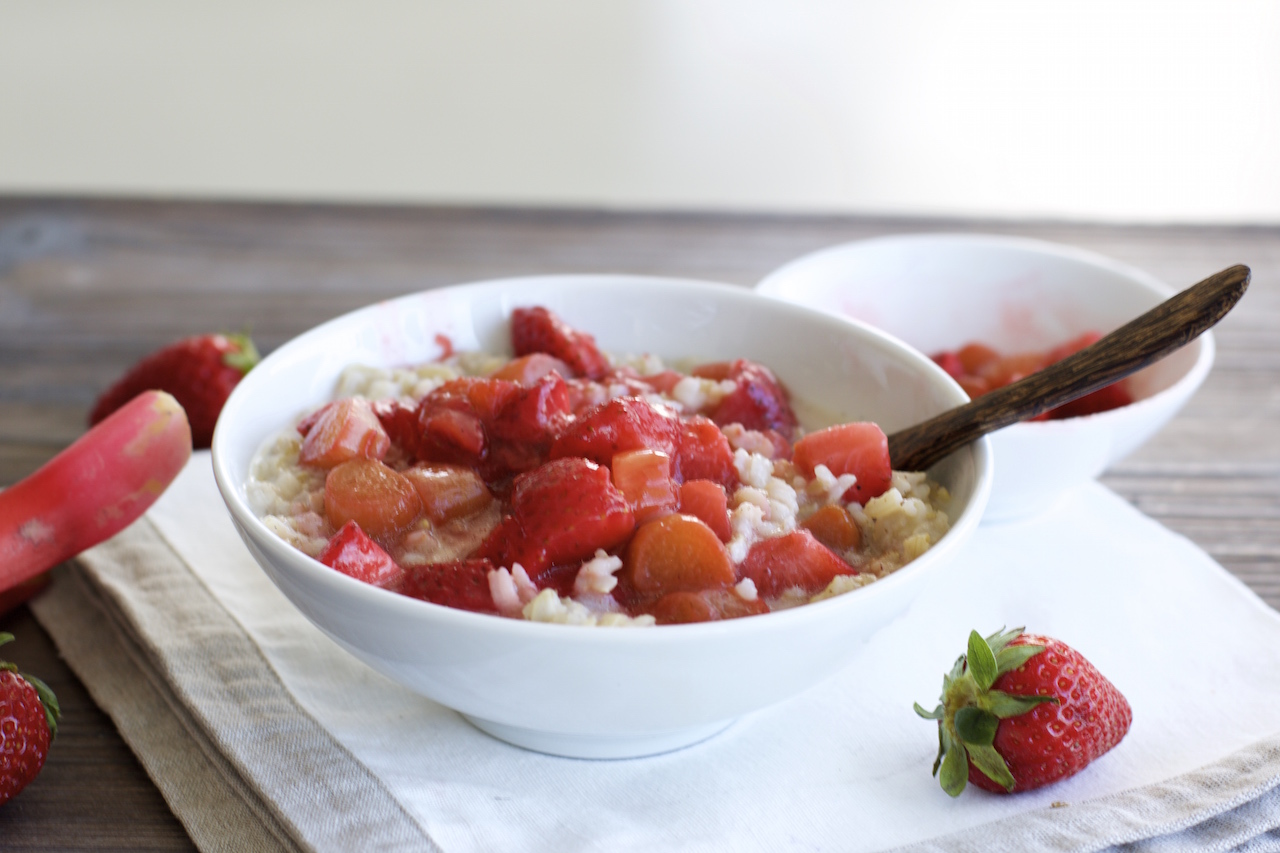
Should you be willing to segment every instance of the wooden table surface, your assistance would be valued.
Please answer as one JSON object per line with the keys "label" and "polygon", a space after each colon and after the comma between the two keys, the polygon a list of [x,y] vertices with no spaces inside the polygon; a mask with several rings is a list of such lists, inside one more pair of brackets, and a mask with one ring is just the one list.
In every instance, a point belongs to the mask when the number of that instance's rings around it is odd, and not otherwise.
{"label": "wooden table surface", "polygon": [[[891,233],[946,230],[996,232],[1044,238],[1089,248],[1145,268],[1178,288],[1237,262],[1255,270],[1250,292],[1217,329],[1218,359],[1203,389],[1162,433],[1106,475],[1105,482],[1152,517],[1191,538],[1274,607],[1280,607],[1280,228],[1127,227],[861,218],[299,206],[0,198],[0,485],[13,484],[78,437],[94,397],[135,360],[170,340],[200,332],[249,329],[264,352],[323,320],[375,300],[441,285],[501,276],[565,272],[620,272],[713,279],[748,285],[787,260],[834,243]],[[0,628],[19,637],[3,651],[25,669],[43,675],[62,699],[64,722],[43,774],[0,812],[0,850],[191,850],[191,842],[114,728],[63,663],[26,607],[0,617]]]}

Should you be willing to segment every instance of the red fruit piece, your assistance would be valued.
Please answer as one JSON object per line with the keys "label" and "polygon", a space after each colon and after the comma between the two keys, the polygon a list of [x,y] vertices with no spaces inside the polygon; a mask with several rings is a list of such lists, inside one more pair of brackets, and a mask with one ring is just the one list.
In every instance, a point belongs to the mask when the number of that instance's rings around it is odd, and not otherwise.
{"label": "red fruit piece", "polygon": [[[415,406],[405,404],[393,399],[385,399],[371,403],[371,409],[394,446],[401,448],[412,458],[418,458],[419,433]],[[298,429],[305,435],[308,418],[298,425]]]}
{"label": "red fruit piece", "polygon": [[932,360],[945,370],[954,379],[959,379],[966,374],[964,365],[957,353],[949,351],[942,351],[931,356]]}
{"label": "red fruit piece", "polygon": [[556,315],[544,307],[516,308],[511,318],[513,348],[517,357],[535,353],[545,353],[563,361],[575,375],[597,380],[609,371],[609,363],[596,346],[593,336],[572,328]]}
{"label": "red fruit piece", "polygon": [[794,447],[792,461],[806,477],[812,478],[817,464],[825,465],[834,475],[853,474],[858,482],[843,495],[846,501],[856,500],[860,505],[884,493],[890,486],[892,473],[887,438],[878,425],[868,422],[855,422],[835,426],[813,432],[798,440]]}
{"label": "red fruit piece", "polygon": [[353,398],[341,400],[328,404],[300,423],[298,429],[305,434],[299,456],[300,463],[311,467],[330,468],[354,459],[383,459],[390,447],[392,441],[369,403],[363,399]]}
{"label": "red fruit piece", "polygon": [[373,537],[388,537],[411,524],[423,511],[422,501],[414,484],[406,477],[378,460],[354,459],[332,468],[326,476],[324,498],[326,516],[333,527],[340,527],[353,520]]}
{"label": "red fruit piece", "polygon": [[[715,424],[723,426],[737,422],[748,429],[764,431],[774,429],[790,442],[799,423],[790,405],[788,393],[769,369],[752,361],[741,359],[730,363],[725,377],[737,383],[737,388],[720,402],[710,415]],[[713,373],[706,378],[717,378]],[[704,373],[711,366],[704,366]],[[696,371],[695,375],[705,375]]]}
{"label": "red fruit piece", "polygon": [[735,584],[736,576],[732,562],[724,545],[712,530],[696,517],[676,514],[663,517],[641,526],[627,546],[619,576],[629,589],[641,596],[658,597],[671,592],[725,588]]}
{"label": "red fruit piece", "polygon": [[753,581],[759,595],[769,598],[779,597],[791,587],[799,587],[808,595],[819,593],[837,576],[857,574],[853,568],[820,542],[807,530],[799,529],[778,537],[760,540],[753,544],[740,568],[742,576]]}
{"label": "red fruit piece", "polygon": [[400,594],[448,607],[483,613],[498,613],[489,588],[488,573],[496,568],[488,559],[468,559],[449,562],[407,567],[399,583],[392,588]]}
{"label": "red fruit piece", "polygon": [[14,588],[86,549],[115,535],[147,510],[185,466],[191,455],[191,434],[185,414],[172,395],[162,391],[144,392],[88,431],[33,474],[0,492],[0,591],[14,590],[14,598],[22,594]]}
{"label": "red fruit piece", "polygon": [[720,540],[727,543],[732,535],[728,509],[728,498],[725,488],[718,483],[709,480],[700,479],[687,481],[680,486],[679,497],[679,513],[695,516],[709,526]]}
{"label": "red fruit piece", "polygon": [[415,487],[422,502],[424,514],[435,524],[441,524],[476,513],[488,506],[493,500],[492,494],[478,474],[471,469],[461,466],[441,464],[420,464],[406,470],[402,473]]}
{"label": "red fruit piece", "polygon": [[675,512],[679,503],[678,488],[671,475],[671,459],[667,454],[654,450],[642,449],[615,454],[611,462],[612,481],[632,507],[637,524]]}
{"label": "red fruit piece", "polygon": [[[60,718],[60,710],[56,697],[43,682],[32,676],[18,672],[16,665],[0,660],[0,805],[13,798],[37,776],[44,764]],[[13,640],[13,634],[0,631],[0,646]]]}
{"label": "red fruit piece", "polygon": [[1051,410],[1046,415],[1051,419],[1062,419],[1100,413],[1131,404],[1133,399],[1124,382],[1117,382]]}
{"label": "red fruit piece", "polygon": [[397,563],[353,521],[348,521],[329,541],[317,558],[319,562],[358,580],[376,586],[387,586],[400,576],[401,570]]}
{"label": "red fruit piece", "polygon": [[681,427],[679,422],[666,408],[658,408],[640,397],[622,397],[610,400],[591,410],[570,425],[553,443],[550,450],[550,458],[577,457],[589,459],[601,465],[609,466],[615,453],[641,449],[656,450],[673,455]]}
{"label": "red fruit piece", "polygon": [[648,611],[659,624],[678,624],[714,621],[764,614],[770,612],[768,605],[759,598],[748,602],[731,590],[713,589],[694,592],[686,591],[669,593],[657,601]]}
{"label": "red fruit piece", "polygon": [[945,678],[941,704],[931,713],[916,705],[915,710],[923,718],[938,720],[941,746],[934,770],[947,794],[958,797],[968,782],[997,793],[1029,791],[1071,776],[1120,742],[1132,722],[1132,710],[1120,691],[1078,652],[1054,638],[1026,634],[1019,627],[984,638],[972,631],[967,650]]}
{"label": "red fruit piece", "polygon": [[813,534],[818,541],[834,551],[846,551],[859,545],[861,541],[861,532],[851,515],[844,507],[833,504],[821,508],[802,523],[801,527]]}
{"label": "red fruit piece", "polygon": [[486,437],[481,418],[467,395],[442,386],[420,400],[414,414],[415,422],[413,454],[417,460],[474,466],[486,450]]}
{"label": "red fruit piece", "polygon": [[561,360],[545,353],[537,352],[510,360],[502,367],[491,374],[489,378],[511,381],[524,385],[531,384],[551,372],[557,372],[564,378],[572,375],[571,369]]}
{"label": "red fruit piece", "polygon": [[625,498],[611,483],[609,471],[585,459],[572,457],[554,460],[519,476],[514,481],[511,499],[511,514],[482,545],[476,556],[492,558],[496,564],[508,567],[519,562],[533,580],[553,566],[582,561],[593,556],[597,549],[611,550],[625,541],[635,529],[634,515]]}
{"label": "red fruit piece", "polygon": [[565,381],[557,372],[550,372],[531,383],[517,389],[508,395],[492,420],[490,431],[493,436],[507,441],[549,446],[551,442],[568,424],[571,418],[570,395]]}
{"label": "red fruit piece", "polygon": [[172,395],[185,411],[191,427],[193,447],[209,448],[217,419],[231,391],[260,358],[248,336],[214,334],[190,337],[169,345],[143,359],[132,367],[95,402],[89,417],[90,426],[96,424],[139,394],[148,390],[162,390]]}
{"label": "red fruit piece", "polygon": [[734,456],[728,440],[715,423],[703,416],[694,416],[686,420],[681,421],[676,439],[675,468],[677,479],[683,482],[694,480],[711,480],[730,490],[736,489],[739,483],[739,477],[734,461]]}

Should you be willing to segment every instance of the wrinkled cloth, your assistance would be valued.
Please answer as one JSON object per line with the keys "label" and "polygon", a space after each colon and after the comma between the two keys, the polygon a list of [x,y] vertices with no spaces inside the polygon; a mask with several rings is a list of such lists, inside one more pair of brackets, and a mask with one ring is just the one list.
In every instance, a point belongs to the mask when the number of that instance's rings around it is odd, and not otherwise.
{"label": "wrinkled cloth", "polygon": [[[121,732],[201,850],[589,850],[1094,851],[1280,850],[1280,616],[1192,543],[1157,524],[1098,483],[1071,493],[1047,515],[1014,524],[983,526],[904,614],[856,650],[842,673],[790,700],[747,716],[707,742],[666,755],[622,761],[585,761],[534,754],[484,736],[455,713],[388,680],[341,650],[294,609],[257,566],[231,525],[213,481],[209,456],[201,452],[142,521],[81,557],[32,608],[64,656]],[[1133,706],[1134,726],[1120,745],[1073,778],[1043,790],[1007,797],[970,789],[953,801],[929,774],[937,746],[936,724],[917,718],[911,703],[934,706],[946,671],[974,628],[984,634],[1015,624],[1059,638],[1078,649],[1118,686]]]}

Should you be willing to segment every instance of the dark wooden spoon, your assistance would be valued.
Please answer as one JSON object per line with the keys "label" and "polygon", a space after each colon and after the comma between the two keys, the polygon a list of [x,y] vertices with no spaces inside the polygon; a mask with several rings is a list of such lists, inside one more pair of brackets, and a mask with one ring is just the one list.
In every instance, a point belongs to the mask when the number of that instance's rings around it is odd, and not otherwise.
{"label": "dark wooden spoon", "polygon": [[1080,351],[1014,383],[981,396],[971,402],[888,436],[892,467],[896,470],[922,471],[960,447],[984,435],[1091,393],[1148,365],[1190,342],[1219,321],[1236,303],[1249,285],[1250,269],[1236,264],[1190,287]]}

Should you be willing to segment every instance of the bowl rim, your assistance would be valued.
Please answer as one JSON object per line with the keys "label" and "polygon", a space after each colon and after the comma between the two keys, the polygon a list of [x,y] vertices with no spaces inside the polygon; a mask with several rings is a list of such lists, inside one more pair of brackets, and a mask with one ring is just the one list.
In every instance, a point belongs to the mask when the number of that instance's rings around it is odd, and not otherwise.
{"label": "bowl rim", "polygon": [[[754,290],[770,298],[822,310],[809,302],[793,301],[785,296],[788,280],[804,269],[825,260],[893,245],[918,246],[922,251],[933,246],[965,246],[995,250],[1016,250],[1059,258],[1108,271],[1130,280],[1163,299],[1167,299],[1179,292],[1166,282],[1141,268],[1089,249],[1031,237],[982,232],[960,232],[940,231],[883,235],[831,245],[797,257],[770,271],[753,286]],[[1072,423],[1086,423],[1099,418],[1115,418],[1161,405],[1163,401],[1198,387],[1207,376],[1216,358],[1216,341],[1212,330],[1207,330],[1185,346],[1199,346],[1195,359],[1183,375],[1164,389],[1115,409],[1065,419],[1018,423],[1009,428],[1045,430],[1069,430]]]}
{"label": "bowl rim", "polygon": [[[407,597],[335,572],[284,541],[264,525],[242,497],[228,458],[234,435],[230,421],[220,418],[211,445],[213,473],[221,496],[240,533],[283,560],[329,594],[353,596],[371,607],[386,608],[400,616],[431,620],[445,627],[484,631],[514,639],[589,638],[574,641],[606,646],[683,644],[697,638],[731,637],[749,632],[783,631],[819,615],[834,618],[837,609],[870,606],[856,603],[877,601],[933,567],[942,568],[947,554],[963,546],[979,524],[991,491],[994,466],[989,437],[984,437],[958,452],[971,452],[975,487],[963,512],[951,521],[948,531],[928,552],[895,572],[849,594],[748,618],[702,623],[660,626],[663,630],[583,630],[585,626],[531,621],[468,611]],[[256,384],[254,377],[267,375],[261,365],[290,358],[292,354],[344,327],[400,301],[409,302],[431,292],[477,290],[501,291],[537,283],[561,283],[619,286],[648,285],[690,287],[746,302],[767,299],[750,287],[687,278],[599,273],[571,273],[484,279],[416,291],[356,308],[317,325],[278,346],[234,388],[223,410],[233,416]],[[771,310],[784,310],[833,328],[848,327],[881,348],[887,348],[964,397],[958,385],[928,357],[888,333],[851,318],[837,316],[799,304],[776,301]]]}

